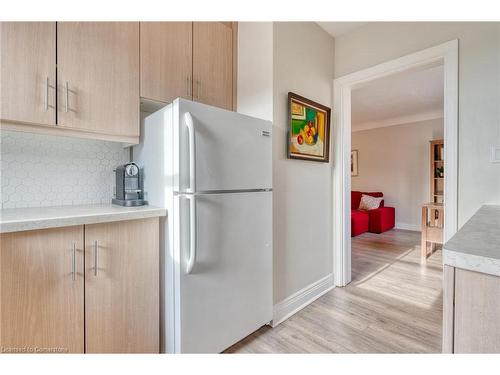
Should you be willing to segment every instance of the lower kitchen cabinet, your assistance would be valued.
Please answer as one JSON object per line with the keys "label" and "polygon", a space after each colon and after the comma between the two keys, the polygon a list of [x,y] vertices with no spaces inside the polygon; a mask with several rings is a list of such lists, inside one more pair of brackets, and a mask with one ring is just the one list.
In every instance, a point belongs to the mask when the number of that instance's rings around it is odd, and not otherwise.
{"label": "lower kitchen cabinet", "polygon": [[448,353],[500,353],[500,277],[492,275],[444,265],[443,313],[443,352]]}
{"label": "lower kitchen cabinet", "polygon": [[0,234],[0,352],[113,353],[159,353],[159,223],[158,218],[144,219]]}
{"label": "lower kitchen cabinet", "polygon": [[84,291],[83,258],[84,226],[80,226],[1,234],[0,241],[0,348],[2,353],[31,352],[84,353]]}
{"label": "lower kitchen cabinet", "polygon": [[140,220],[88,225],[85,228],[85,281],[86,353],[159,353],[159,230],[158,217]]}

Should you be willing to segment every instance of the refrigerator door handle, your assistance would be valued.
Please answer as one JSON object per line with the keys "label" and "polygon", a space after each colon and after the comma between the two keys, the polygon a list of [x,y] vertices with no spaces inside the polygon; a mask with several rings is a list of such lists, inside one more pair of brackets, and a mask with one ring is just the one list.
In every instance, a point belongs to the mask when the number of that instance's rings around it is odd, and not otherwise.
{"label": "refrigerator door handle", "polygon": [[196,221],[197,223],[196,216],[196,195],[185,195],[183,196],[189,200],[190,208],[190,224],[189,228],[190,238],[190,249],[186,267],[186,274],[191,274],[196,260]]}
{"label": "refrigerator door handle", "polygon": [[196,159],[195,136],[196,138],[194,124],[192,116],[189,112],[186,112],[184,116],[186,125],[188,130],[189,138],[189,188],[185,191],[189,193],[194,193],[196,190]]}

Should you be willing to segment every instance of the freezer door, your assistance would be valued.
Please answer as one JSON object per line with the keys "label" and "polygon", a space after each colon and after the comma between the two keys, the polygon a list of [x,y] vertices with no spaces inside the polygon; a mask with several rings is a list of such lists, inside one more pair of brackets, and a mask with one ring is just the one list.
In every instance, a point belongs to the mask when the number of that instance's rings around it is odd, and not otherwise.
{"label": "freezer door", "polygon": [[[179,191],[185,191],[189,189],[190,181],[190,170],[195,169],[196,191],[217,191],[259,189],[267,189],[272,187],[272,153],[271,122],[210,106],[178,98],[174,103],[178,137],[179,159]],[[186,118],[186,112],[192,120],[194,131],[194,138],[190,134]],[[192,148],[194,144],[195,152],[190,153],[190,135]],[[195,158],[195,162],[190,164],[190,157]]]}
{"label": "freezer door", "polygon": [[[178,336],[177,351],[185,353],[219,353],[272,320],[272,192],[252,193],[213,194],[197,195],[194,200],[183,197],[178,197],[181,211],[180,260],[178,270],[180,310],[177,326],[180,330]],[[196,257],[191,273],[187,274],[190,255],[190,203],[196,204]]]}

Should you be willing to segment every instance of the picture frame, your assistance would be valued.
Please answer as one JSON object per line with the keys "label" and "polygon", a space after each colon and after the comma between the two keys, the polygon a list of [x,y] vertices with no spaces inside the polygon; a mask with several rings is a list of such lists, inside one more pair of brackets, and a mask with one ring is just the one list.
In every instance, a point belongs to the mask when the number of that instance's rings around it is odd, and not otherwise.
{"label": "picture frame", "polygon": [[358,176],[358,150],[352,150],[351,153],[351,177],[355,177]]}
{"label": "picture frame", "polygon": [[331,110],[330,108],[294,93],[289,91],[288,96],[288,115],[287,146],[287,158],[329,163],[330,136],[330,126]]}

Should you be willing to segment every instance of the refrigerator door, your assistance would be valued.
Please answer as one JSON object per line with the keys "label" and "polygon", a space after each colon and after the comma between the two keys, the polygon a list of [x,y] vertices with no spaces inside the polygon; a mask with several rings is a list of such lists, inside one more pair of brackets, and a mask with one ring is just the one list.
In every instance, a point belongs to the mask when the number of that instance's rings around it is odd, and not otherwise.
{"label": "refrigerator door", "polygon": [[[176,292],[176,298],[179,303],[178,318],[176,324],[176,351],[186,353],[219,353],[272,320],[272,192],[254,192],[252,193],[206,194],[177,197],[180,210],[180,248],[176,278],[181,286]],[[190,228],[190,206],[193,202],[196,206],[195,242],[196,246],[193,268],[189,270],[189,259],[193,259]]]}
{"label": "refrigerator door", "polygon": [[[213,191],[268,189],[272,187],[272,141],[271,134],[272,126],[271,122],[183,99],[175,99],[174,104],[174,122],[178,141],[176,145],[178,151],[174,150],[174,154],[179,155],[177,162],[178,170],[177,191],[196,191],[200,192]],[[194,177],[196,186],[189,186],[194,183],[190,177],[190,172]]]}

